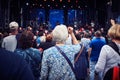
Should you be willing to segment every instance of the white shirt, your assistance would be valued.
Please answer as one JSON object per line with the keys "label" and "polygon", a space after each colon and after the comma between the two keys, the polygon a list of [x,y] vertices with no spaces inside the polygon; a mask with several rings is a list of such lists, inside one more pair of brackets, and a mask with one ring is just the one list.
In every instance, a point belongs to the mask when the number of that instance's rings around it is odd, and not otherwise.
{"label": "white shirt", "polygon": [[70,33],[69,36],[65,42],[66,45],[72,45],[72,39]]}
{"label": "white shirt", "polygon": [[14,52],[15,48],[16,50],[17,42],[16,35],[12,35],[5,37],[3,40],[2,44],[2,48],[6,49],[6,50]]}
{"label": "white shirt", "polygon": [[[120,57],[118,53],[113,49],[109,46],[108,45],[104,45],[101,50],[99,58],[97,63],[95,67],[95,70],[98,72],[102,72],[103,73],[103,77],[107,71],[111,68],[118,65],[119,62],[120,64]],[[120,48],[120,44],[118,44],[119,50]]]}

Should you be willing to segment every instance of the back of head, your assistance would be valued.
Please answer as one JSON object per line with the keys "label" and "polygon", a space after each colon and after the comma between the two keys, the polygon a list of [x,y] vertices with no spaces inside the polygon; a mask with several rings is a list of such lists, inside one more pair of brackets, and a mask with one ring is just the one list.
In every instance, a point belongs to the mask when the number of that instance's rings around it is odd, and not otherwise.
{"label": "back of head", "polygon": [[27,31],[32,31],[32,27],[28,26],[27,29]]}
{"label": "back of head", "polygon": [[9,24],[9,29],[10,27],[11,32],[13,32],[17,30],[19,26],[17,22],[14,21]]}
{"label": "back of head", "polygon": [[46,37],[46,42],[51,42],[52,40],[52,35],[51,34],[47,34]]}
{"label": "back of head", "polygon": [[90,38],[91,37],[89,33],[87,32],[85,32],[84,35],[85,38]]}
{"label": "back of head", "polygon": [[95,36],[97,37],[101,37],[101,32],[99,30],[95,32]]}
{"label": "back of head", "polygon": [[25,31],[21,34],[20,41],[19,39],[21,46],[22,49],[26,49],[32,47],[33,46],[34,38],[34,34],[30,31]]}
{"label": "back of head", "polygon": [[112,39],[120,40],[120,24],[115,24],[115,25],[111,27],[108,31],[108,36]]}
{"label": "back of head", "polygon": [[68,31],[66,26],[64,25],[57,25],[52,32],[53,37],[53,41],[57,42],[64,43],[68,37]]}

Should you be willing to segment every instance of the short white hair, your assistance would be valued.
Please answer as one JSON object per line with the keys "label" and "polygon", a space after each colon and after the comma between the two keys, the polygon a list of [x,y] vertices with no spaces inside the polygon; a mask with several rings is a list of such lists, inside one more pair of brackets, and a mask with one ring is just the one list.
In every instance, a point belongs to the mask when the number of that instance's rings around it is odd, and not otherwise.
{"label": "short white hair", "polygon": [[52,32],[53,37],[53,41],[63,43],[67,40],[68,36],[68,30],[66,26],[62,24],[61,25],[57,25]]}
{"label": "short white hair", "polygon": [[9,26],[10,29],[18,29],[18,25],[19,26],[17,22],[14,21],[10,23]]}

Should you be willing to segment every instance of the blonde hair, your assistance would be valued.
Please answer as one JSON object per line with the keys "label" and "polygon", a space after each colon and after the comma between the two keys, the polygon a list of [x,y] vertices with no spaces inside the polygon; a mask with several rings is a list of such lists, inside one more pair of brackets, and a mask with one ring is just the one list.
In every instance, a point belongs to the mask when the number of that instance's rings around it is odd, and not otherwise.
{"label": "blonde hair", "polygon": [[120,24],[115,24],[115,25],[111,27],[108,31],[108,36],[112,39],[120,40]]}

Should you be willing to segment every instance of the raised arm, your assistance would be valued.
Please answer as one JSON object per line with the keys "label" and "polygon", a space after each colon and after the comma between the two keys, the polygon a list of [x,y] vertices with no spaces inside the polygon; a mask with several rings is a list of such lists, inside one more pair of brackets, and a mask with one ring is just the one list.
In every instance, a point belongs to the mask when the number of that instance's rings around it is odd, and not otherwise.
{"label": "raised arm", "polygon": [[72,43],[75,44],[79,44],[79,43],[74,34],[73,29],[72,27],[68,27],[68,31],[71,36],[72,40]]}

